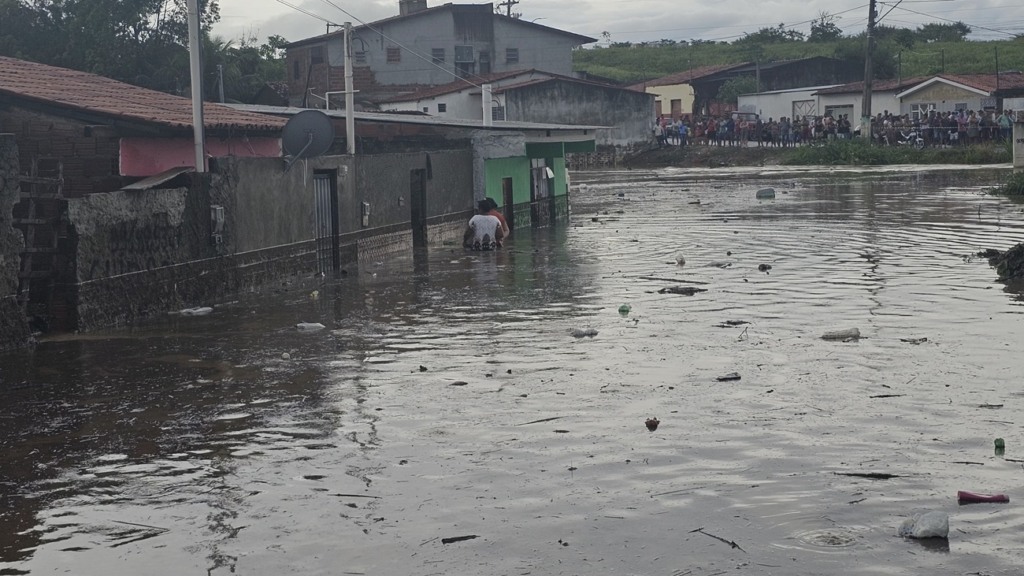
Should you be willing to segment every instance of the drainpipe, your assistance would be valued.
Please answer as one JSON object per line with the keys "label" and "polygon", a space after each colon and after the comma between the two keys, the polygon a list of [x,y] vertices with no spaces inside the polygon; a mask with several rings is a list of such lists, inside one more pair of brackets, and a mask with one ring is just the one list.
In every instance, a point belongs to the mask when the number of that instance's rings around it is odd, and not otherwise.
{"label": "drainpipe", "polygon": [[483,127],[489,127],[493,126],[492,105],[491,101],[492,99],[492,84],[482,84]]}

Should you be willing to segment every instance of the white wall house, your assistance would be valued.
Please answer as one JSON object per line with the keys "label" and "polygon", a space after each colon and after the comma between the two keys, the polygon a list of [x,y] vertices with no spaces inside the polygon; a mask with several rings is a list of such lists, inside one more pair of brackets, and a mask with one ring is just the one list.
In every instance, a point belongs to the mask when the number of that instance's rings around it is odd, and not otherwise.
{"label": "white wall house", "polygon": [[[814,94],[818,97],[819,115],[831,114],[834,118],[845,114],[856,127],[859,123],[862,114],[863,92],[863,83],[860,82],[819,90]],[[927,77],[918,77],[902,80],[885,80],[875,81],[872,86],[871,115],[876,116],[887,113],[896,115],[900,114],[901,108],[899,94],[904,91],[925,81]]]}
{"label": "white wall house", "polygon": [[740,95],[738,101],[738,111],[756,113],[765,121],[772,119],[777,120],[782,117],[793,118],[802,118],[806,116],[816,116],[823,115],[819,105],[819,99],[816,93],[820,90],[836,86],[830,85]]}

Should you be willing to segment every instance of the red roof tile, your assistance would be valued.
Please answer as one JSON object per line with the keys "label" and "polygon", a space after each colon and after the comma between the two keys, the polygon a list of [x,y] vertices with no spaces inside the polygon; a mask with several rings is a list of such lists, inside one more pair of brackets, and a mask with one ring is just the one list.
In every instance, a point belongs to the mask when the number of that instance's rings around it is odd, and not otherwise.
{"label": "red roof tile", "polygon": [[1024,74],[1017,72],[1007,72],[998,74],[998,80],[996,74],[977,74],[963,75],[941,74],[938,77],[983,91],[991,93],[997,90],[1019,89],[1024,88]]}
{"label": "red roof tile", "polygon": [[[192,128],[192,100],[128,84],[93,74],[0,56],[0,97],[7,95],[27,100],[65,108],[99,114],[116,119],[175,128]],[[218,104],[204,103],[204,124],[208,130],[226,130],[280,131],[286,120],[270,116],[237,111]]]}

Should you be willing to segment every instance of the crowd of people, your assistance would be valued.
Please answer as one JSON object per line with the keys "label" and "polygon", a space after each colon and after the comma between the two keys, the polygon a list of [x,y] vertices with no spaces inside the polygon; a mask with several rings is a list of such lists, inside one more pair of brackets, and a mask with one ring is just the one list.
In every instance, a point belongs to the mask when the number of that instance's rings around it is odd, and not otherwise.
{"label": "crowd of people", "polygon": [[[661,115],[654,124],[653,133],[659,147],[672,145],[749,146],[787,147],[838,139],[848,139],[860,134],[860,122],[852,123],[847,114],[815,116],[796,118],[763,119],[753,114],[732,113],[722,116],[673,118]],[[1011,136],[1013,123],[1012,111],[973,111],[967,110],[944,112],[932,111],[915,119],[910,115],[894,115],[886,111],[873,117],[871,123],[873,141],[883,145],[896,145],[915,141],[924,146],[948,146],[1007,141]]]}

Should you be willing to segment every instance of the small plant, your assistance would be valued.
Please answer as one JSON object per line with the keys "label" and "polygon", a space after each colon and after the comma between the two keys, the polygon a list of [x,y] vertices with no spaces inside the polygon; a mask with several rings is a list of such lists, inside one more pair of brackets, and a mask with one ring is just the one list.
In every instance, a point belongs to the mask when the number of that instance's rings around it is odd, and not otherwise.
{"label": "small plant", "polygon": [[1014,172],[1008,179],[1006,183],[995,192],[1003,194],[1017,196],[1024,196],[1024,172]]}

